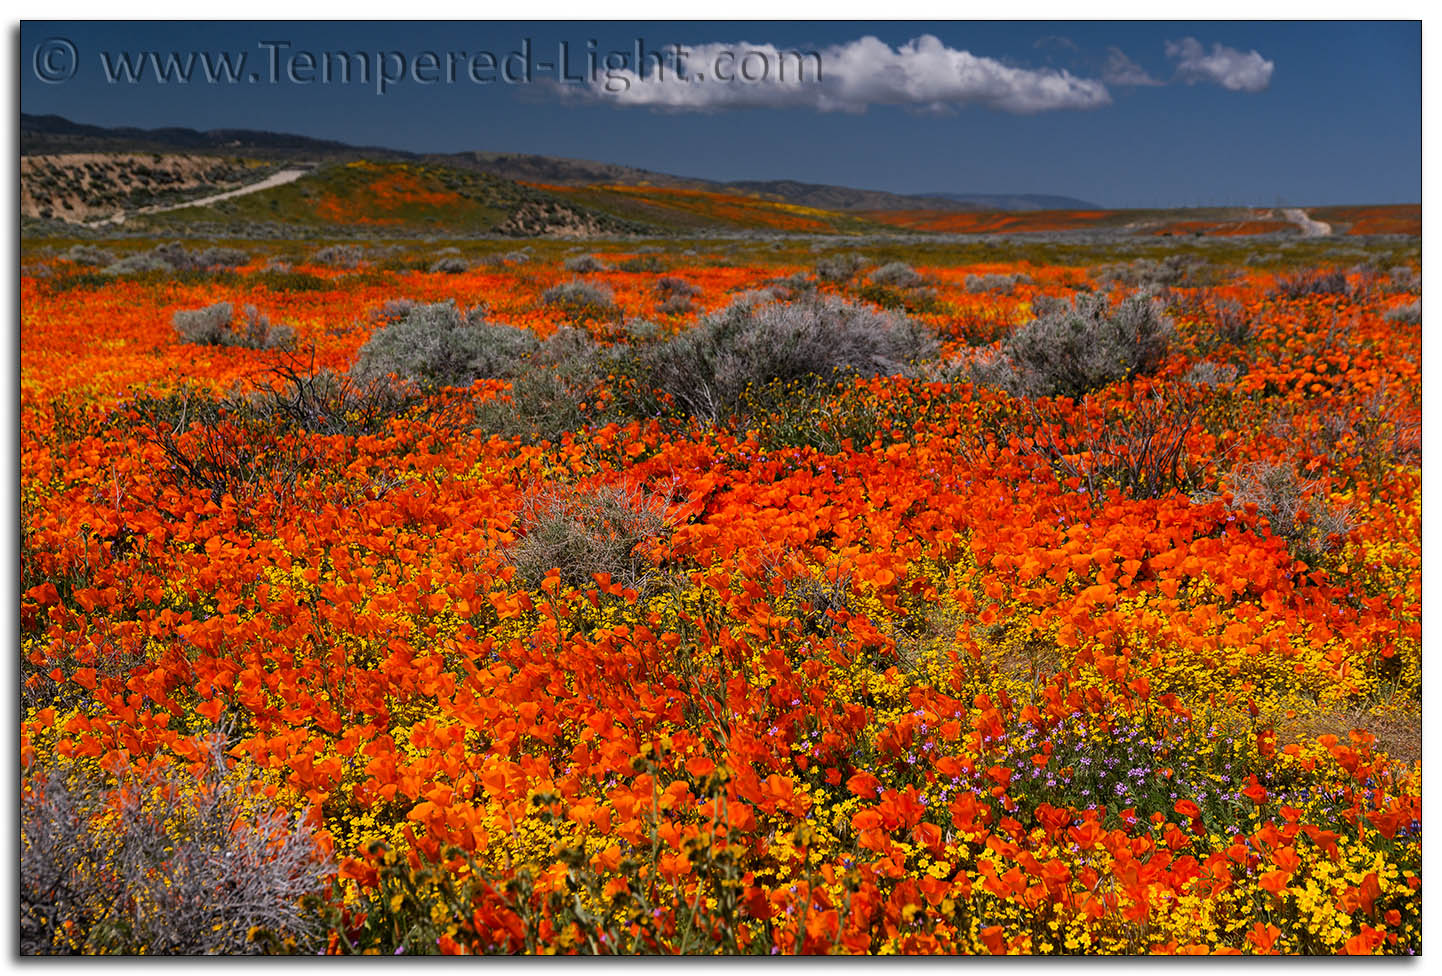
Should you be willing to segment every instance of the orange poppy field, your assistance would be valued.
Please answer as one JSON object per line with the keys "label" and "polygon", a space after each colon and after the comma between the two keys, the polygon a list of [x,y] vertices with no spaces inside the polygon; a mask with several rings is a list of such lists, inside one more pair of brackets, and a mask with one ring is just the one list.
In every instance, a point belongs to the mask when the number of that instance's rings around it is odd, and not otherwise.
{"label": "orange poppy field", "polygon": [[[26,246],[20,285],[20,600],[22,813],[52,830],[49,905],[21,926],[55,952],[176,952],[146,919],[186,916],[206,845],[225,849],[250,887],[197,930],[226,951],[337,953],[1413,954],[1421,951],[1421,338],[1418,269],[1315,252],[1254,264],[1233,251],[1171,265],[1059,250],[1054,257],[782,240],[473,242],[438,257],[439,247],[244,242],[240,257],[173,270],[101,273],[61,247]],[[121,858],[138,823],[165,839],[148,868]],[[444,197],[393,180],[385,198],[444,209]],[[154,245],[107,241],[113,259]],[[839,357],[821,370],[796,349]]]}

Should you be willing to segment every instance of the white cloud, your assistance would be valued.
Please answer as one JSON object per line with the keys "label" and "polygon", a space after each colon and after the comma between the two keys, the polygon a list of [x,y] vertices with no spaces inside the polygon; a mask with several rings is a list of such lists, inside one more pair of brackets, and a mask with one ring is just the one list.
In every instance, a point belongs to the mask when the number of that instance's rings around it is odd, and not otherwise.
{"label": "white cloud", "polygon": [[[809,108],[821,111],[863,112],[871,105],[899,105],[934,111],[971,105],[1019,114],[1068,109],[1091,109],[1111,103],[1110,93],[1101,81],[1076,77],[1066,70],[1022,68],[946,46],[934,36],[924,35],[894,49],[872,36],[820,50],[815,57],[798,58],[769,44],[722,43],[691,46],[684,60],[688,79],[680,81],[672,71],[657,73],[649,64],[644,78],[633,67],[600,75],[584,91],[589,96],[623,106],[640,106],[679,110],[706,110],[753,107]],[[718,66],[722,75],[738,76],[729,81],[717,77]],[[753,68],[742,80],[742,68]]]}
{"label": "white cloud", "polygon": [[1255,49],[1246,54],[1218,43],[1214,43],[1210,54],[1206,53],[1201,43],[1191,36],[1177,42],[1166,42],[1165,49],[1168,57],[1177,60],[1176,79],[1188,84],[1214,83],[1230,91],[1260,92],[1268,87],[1274,70],[1274,62],[1264,59]]}
{"label": "white cloud", "polygon": [[1102,79],[1108,84],[1121,87],[1126,86],[1160,86],[1164,83],[1152,77],[1144,68],[1132,61],[1119,48],[1109,47],[1107,60],[1102,69]]}

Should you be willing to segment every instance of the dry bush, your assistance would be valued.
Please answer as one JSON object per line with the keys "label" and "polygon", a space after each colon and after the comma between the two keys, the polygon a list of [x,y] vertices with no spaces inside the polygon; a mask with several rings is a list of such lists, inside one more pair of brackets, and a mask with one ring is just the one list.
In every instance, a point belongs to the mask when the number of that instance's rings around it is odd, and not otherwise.
{"label": "dry bush", "polygon": [[850,251],[829,256],[818,262],[814,269],[815,276],[818,280],[839,284],[847,282],[871,262],[866,258]]}
{"label": "dry bush", "polygon": [[428,272],[433,273],[458,274],[466,272],[470,269],[469,263],[461,257],[455,256],[447,256],[436,259],[429,267]]}
{"label": "dry bush", "polygon": [[221,302],[200,309],[176,311],[172,319],[173,327],[183,342],[201,345],[241,347],[255,349],[287,349],[293,347],[295,340],[294,329],[285,325],[272,325],[267,317],[251,305],[243,306],[238,321],[229,302]]}
{"label": "dry bush", "polygon": [[988,274],[978,275],[972,274],[965,277],[964,286],[968,293],[977,294],[983,293],[1012,294],[1017,284],[1031,281],[1026,276],[1018,274]]}
{"label": "dry bush", "polygon": [[563,263],[564,269],[577,273],[585,273],[602,272],[610,270],[609,266],[604,262],[591,255],[577,255],[566,259]]}
{"label": "dry bush", "polygon": [[20,816],[20,951],[24,954],[223,954],[315,951],[322,937],[303,902],[321,892],[328,867],[324,853],[299,817],[259,802],[259,783],[248,772],[227,768],[223,739],[217,738],[202,777],[180,768],[157,780],[128,775],[118,782],[90,766],[58,761],[27,771],[22,782]]}
{"label": "dry bush", "polygon": [[403,382],[425,388],[468,386],[478,378],[516,376],[539,344],[533,335],[524,329],[486,322],[478,308],[463,314],[453,301],[415,306],[401,311],[401,317],[375,331],[360,350],[350,376],[362,385],[394,375]]}
{"label": "dry bush", "polygon": [[1235,470],[1229,477],[1233,509],[1244,510],[1252,507],[1268,522],[1273,535],[1284,540],[1292,557],[1312,565],[1325,553],[1338,547],[1353,527],[1348,509],[1331,506],[1309,494],[1317,484],[1302,480],[1290,465],[1259,462]]}
{"label": "dry bush", "polygon": [[1095,278],[1098,283],[1106,285],[1119,285],[1136,288],[1149,288],[1194,287],[1210,284],[1215,277],[1213,270],[1204,259],[1189,255],[1175,254],[1158,261],[1140,257],[1128,264],[1105,265],[1096,270]]}
{"label": "dry bush", "polygon": [[613,292],[608,287],[579,280],[571,280],[554,286],[544,291],[541,297],[543,303],[560,307],[573,317],[607,318],[617,313]]}
{"label": "dry bush", "polygon": [[1408,265],[1400,265],[1389,269],[1386,290],[1393,292],[1402,292],[1416,294],[1420,294],[1422,290],[1422,282],[1421,277],[1417,270]]}
{"label": "dry bush", "polygon": [[110,252],[96,246],[87,244],[75,244],[62,255],[64,259],[72,263],[95,267],[105,267],[111,265],[114,260]]}
{"label": "dry bush", "polygon": [[1014,432],[1026,452],[1045,460],[1061,479],[1073,480],[1099,504],[1108,490],[1115,489],[1130,498],[1159,498],[1174,492],[1191,493],[1207,486],[1213,459],[1193,456],[1187,447],[1187,438],[1197,431],[1205,399],[1179,391],[1167,394],[1156,392],[1122,408],[1114,408],[1098,416],[1085,400],[1078,411],[1066,411],[1049,404],[1028,403],[1029,429]]}
{"label": "dry bush", "polygon": [[658,298],[663,300],[674,297],[694,298],[702,294],[702,289],[694,283],[682,278],[674,276],[664,276],[657,280],[655,287]]}
{"label": "dry bush", "polygon": [[1174,326],[1155,301],[1133,294],[1114,307],[1105,295],[1081,293],[1070,302],[1034,302],[1038,317],[1020,328],[1002,342],[1000,357],[978,360],[973,369],[973,382],[999,387],[1018,395],[1078,397],[1111,383],[1150,373],[1160,365],[1175,334]]}
{"label": "dry bush", "polygon": [[1293,300],[1311,296],[1339,295],[1347,297],[1351,292],[1346,273],[1340,270],[1316,270],[1290,275],[1279,275],[1269,297]]}
{"label": "dry bush", "polygon": [[788,304],[774,302],[761,293],[744,293],[725,308],[703,318],[696,327],[638,353],[638,379],[667,395],[686,415],[714,422],[729,415],[740,404],[746,389],[798,380],[829,380],[845,372],[867,375],[901,373],[918,361],[934,356],[939,345],[926,327],[912,319],[829,297],[811,297]]}
{"label": "dry bush", "polygon": [[365,257],[365,251],[361,246],[352,244],[337,244],[323,247],[314,254],[311,259],[313,263],[344,269],[352,269],[358,266]]}
{"label": "dry bush", "polygon": [[506,555],[525,585],[534,590],[552,570],[559,570],[562,581],[576,588],[594,584],[593,574],[609,574],[613,580],[639,592],[659,581],[661,574],[645,549],[667,530],[670,499],[637,486],[611,485],[580,492],[558,490],[537,495],[520,515],[523,534]]}
{"label": "dry bush", "polygon": [[894,288],[912,288],[919,287],[926,280],[909,265],[902,262],[891,262],[877,269],[869,275],[869,279],[872,284]]}
{"label": "dry bush", "polygon": [[1422,320],[1422,311],[1420,299],[1408,304],[1396,307],[1385,313],[1384,318],[1390,322],[1414,325],[1420,325]]}
{"label": "dry bush", "polygon": [[1236,381],[1241,372],[1235,364],[1219,363],[1208,360],[1195,363],[1181,378],[1181,382],[1194,386],[1212,388],[1229,385]]}

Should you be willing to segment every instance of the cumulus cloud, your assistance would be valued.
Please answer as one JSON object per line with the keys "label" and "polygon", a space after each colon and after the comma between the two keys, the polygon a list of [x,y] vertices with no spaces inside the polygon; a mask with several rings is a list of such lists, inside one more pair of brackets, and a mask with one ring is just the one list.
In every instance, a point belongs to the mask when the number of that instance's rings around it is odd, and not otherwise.
{"label": "cumulus cloud", "polygon": [[871,36],[802,56],[765,44],[731,43],[703,44],[688,48],[683,61],[687,78],[679,80],[675,72],[646,64],[644,77],[631,66],[599,75],[583,91],[591,97],[619,105],[681,110],[707,110],[754,107],[795,108],[859,113],[874,105],[898,105],[936,112],[967,105],[1021,114],[1070,109],[1090,109],[1110,104],[1110,93],[1101,81],[1078,77],[1065,70],[1019,67],[950,47],[932,35],[925,35],[894,48]]}
{"label": "cumulus cloud", "polygon": [[1108,56],[1102,70],[1102,80],[1108,84],[1120,87],[1160,86],[1164,83],[1152,77],[1148,72],[1125,55],[1119,48],[1109,47]]}
{"label": "cumulus cloud", "polygon": [[1274,63],[1264,58],[1255,50],[1245,53],[1215,42],[1210,53],[1206,52],[1202,44],[1191,36],[1177,42],[1166,42],[1165,48],[1167,56],[1177,61],[1176,80],[1189,84],[1206,83],[1216,84],[1230,91],[1260,92],[1268,87],[1274,70]]}

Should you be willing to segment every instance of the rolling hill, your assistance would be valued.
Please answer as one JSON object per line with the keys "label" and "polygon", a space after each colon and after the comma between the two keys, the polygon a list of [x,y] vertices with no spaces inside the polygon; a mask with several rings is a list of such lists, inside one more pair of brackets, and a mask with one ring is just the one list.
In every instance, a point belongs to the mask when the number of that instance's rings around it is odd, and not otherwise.
{"label": "rolling hill", "polygon": [[[852,235],[938,234],[1097,233],[1135,237],[1273,235],[1299,234],[1299,225],[1283,213],[1245,208],[1136,211],[1105,210],[1072,197],[1042,194],[980,194],[945,191],[915,195],[781,179],[720,182],[589,160],[489,151],[425,154],[259,130],[105,127],[77,123],[59,116],[20,114],[22,233],[55,234],[79,223],[125,225],[127,233],[172,233],[191,236],[414,235],[575,237],[737,233]],[[1420,207],[1314,207],[1316,218],[1336,234],[1420,234]]]}

